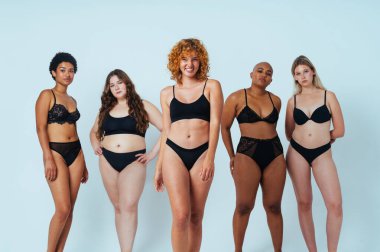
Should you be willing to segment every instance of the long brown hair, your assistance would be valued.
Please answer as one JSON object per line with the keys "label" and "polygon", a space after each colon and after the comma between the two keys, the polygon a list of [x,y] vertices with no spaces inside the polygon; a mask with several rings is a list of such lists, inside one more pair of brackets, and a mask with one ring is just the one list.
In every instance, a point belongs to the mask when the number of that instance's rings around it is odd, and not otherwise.
{"label": "long brown hair", "polygon": [[129,114],[135,118],[136,122],[136,129],[140,132],[145,132],[149,125],[148,115],[145,109],[141,98],[136,92],[135,87],[133,83],[127,74],[123,71],[119,69],[115,69],[109,73],[106,79],[104,89],[101,98],[101,106],[99,110],[98,123],[98,130],[96,133],[97,138],[101,139],[103,135],[103,122],[106,115],[117,103],[117,99],[112,95],[110,88],[110,81],[111,77],[116,76],[126,85],[126,98],[129,109]]}

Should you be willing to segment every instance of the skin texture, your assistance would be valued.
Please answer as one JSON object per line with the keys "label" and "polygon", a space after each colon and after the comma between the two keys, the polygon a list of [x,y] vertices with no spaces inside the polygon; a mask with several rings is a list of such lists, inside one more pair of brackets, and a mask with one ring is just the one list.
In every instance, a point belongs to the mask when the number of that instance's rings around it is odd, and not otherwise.
{"label": "skin texture", "polygon": [[[78,137],[75,124],[70,124],[66,123],[61,125],[55,123],[47,124],[48,112],[54,104],[54,98],[51,90],[43,90],[37,100],[35,109],[36,111],[36,127],[39,140],[43,153],[44,166],[46,179],[52,194],[55,206],[55,212],[50,222],[48,238],[48,245],[47,252],[63,251],[72,222],[74,205],[76,200],[81,182],[84,183],[88,180],[88,174],[82,150],[80,152],[73,163],[68,167],[60,154],[54,151],[49,148],[49,142],[72,142],[78,140]],[[55,77],[56,83],[53,89],[56,96],[56,103],[64,105],[70,112],[75,111],[76,107],[76,103],[74,99],[67,94],[67,89],[74,79],[74,68],[72,64],[67,62],[61,62],[57,67],[56,71],[52,71],[52,75]]]}
{"label": "skin texture", "polygon": [[[160,96],[163,115],[163,132],[161,138],[161,150],[158,161],[156,165],[155,182],[156,191],[162,191],[165,185],[169,196],[173,219],[172,222],[172,243],[173,251],[199,251],[201,246],[202,234],[202,222],[206,200],[212,181],[214,173],[214,164],[215,154],[218,138],[223,101],[223,97],[221,87],[219,82],[215,80],[209,79],[204,92],[205,97],[210,103],[210,122],[198,119],[189,119],[181,120],[171,123],[169,106],[173,98],[173,87],[170,86],[163,89]],[[197,53],[194,51],[189,54],[181,56],[179,67],[182,73],[181,84],[175,85],[175,98],[184,103],[191,103],[197,100],[202,94],[205,82],[205,80],[199,80],[195,77],[200,65]],[[166,144],[167,137],[181,147],[189,149],[197,147],[208,141],[210,147],[199,158],[189,172],[178,155]]]}
{"label": "skin texture", "polygon": [[[322,194],[327,210],[327,220],[326,225],[328,248],[328,252],[333,252],[337,250],[343,215],[342,208],[342,198],[339,180],[335,164],[332,158],[332,154],[330,149],[316,158],[311,164],[312,170],[305,159],[294,149],[289,145],[286,158],[289,174],[292,180],[298,206],[298,213],[301,228],[308,250],[313,252],[317,250],[312,212],[312,197],[311,174],[313,174],[318,187]],[[303,125],[299,125],[295,124],[293,116],[294,104],[294,97],[290,98],[287,105],[285,128],[286,134],[288,141],[292,138],[298,143],[306,148],[316,148],[329,142],[333,143],[336,138],[343,137],[344,133],[344,122],[342,112],[338,100],[333,92],[327,90],[326,104],[332,116],[333,130],[330,131],[331,121],[319,124],[309,120]],[[316,87],[312,84],[315,73],[308,65],[298,65],[295,69],[293,78],[301,85],[301,91],[296,97],[296,102],[297,108],[302,110],[309,118],[316,109],[324,104],[324,95],[325,91]]]}
{"label": "skin texture", "polygon": [[[281,210],[281,202],[286,174],[284,155],[277,156],[262,172],[256,162],[250,157],[240,153],[235,154],[230,130],[233,121],[246,106],[244,90],[238,90],[230,95],[227,99],[224,106],[223,111],[221,130],[223,141],[230,157],[230,169],[235,183],[236,193],[236,206],[233,218],[233,227],[235,247],[235,251],[242,251],[243,243],[246,230],[251,212],[254,208],[256,196],[259,185],[261,185],[263,196],[263,205],[267,215],[268,225],[271,233],[274,251],[281,251],[283,232],[283,226]],[[273,71],[272,67],[267,62],[261,62],[255,66],[250,75],[252,80],[251,87],[247,89],[247,93],[248,107],[254,110],[262,119],[272,112],[273,106],[265,88],[271,83]],[[276,129],[276,125],[265,122],[257,122],[255,123],[244,123],[239,125],[242,137],[243,136],[259,139],[271,139],[277,135]],[[276,96],[271,94],[275,107],[279,112],[281,108],[281,100]]]}
{"label": "skin texture", "polygon": [[[145,138],[137,135],[125,134],[110,135],[104,137],[100,142],[96,137],[96,133],[98,129],[98,117],[97,117],[90,133],[90,139],[95,154],[99,156],[99,165],[100,171],[104,185],[115,212],[115,223],[120,247],[122,252],[128,252],[132,250],[138,222],[138,204],[143,190],[146,177],[146,167],[151,160],[155,158],[159,150],[159,140],[155,145],[152,150],[144,154],[137,154],[138,159],[127,166],[120,173],[113,168],[103,156],[101,146],[115,153],[124,153],[138,150],[145,149]],[[128,97],[125,84],[115,75],[111,77],[109,85],[112,93],[118,102],[110,111],[111,117],[124,117],[128,115],[129,109],[127,103]],[[162,131],[162,119],[161,114],[155,106],[146,100],[143,100],[143,105],[148,115],[149,122],[155,126],[158,130]]]}

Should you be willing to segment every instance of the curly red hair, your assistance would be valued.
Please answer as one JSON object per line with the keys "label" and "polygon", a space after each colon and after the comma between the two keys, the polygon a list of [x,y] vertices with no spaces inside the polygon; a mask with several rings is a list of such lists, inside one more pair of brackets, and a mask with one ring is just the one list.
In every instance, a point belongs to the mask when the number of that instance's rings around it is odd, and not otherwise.
{"label": "curly red hair", "polygon": [[182,74],[179,66],[180,62],[182,56],[186,56],[194,51],[199,59],[200,65],[195,77],[199,80],[206,80],[208,76],[209,68],[209,60],[207,51],[205,47],[200,40],[193,38],[188,39],[183,39],[176,43],[172,49],[168,56],[168,62],[167,66],[171,73],[171,79],[177,81],[177,83],[181,83]]}

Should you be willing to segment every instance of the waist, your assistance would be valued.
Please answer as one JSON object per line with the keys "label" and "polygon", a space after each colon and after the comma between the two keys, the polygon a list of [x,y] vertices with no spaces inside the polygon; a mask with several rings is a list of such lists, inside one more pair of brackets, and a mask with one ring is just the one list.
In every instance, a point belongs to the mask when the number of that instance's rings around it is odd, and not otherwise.
{"label": "waist", "polygon": [[279,137],[278,136],[277,134],[275,137],[262,139],[263,138],[256,138],[245,136],[241,136],[240,141],[248,140],[258,142],[267,142],[276,141],[280,141]]}
{"label": "waist", "polygon": [[145,138],[142,137],[137,135],[127,134],[120,134],[116,135],[112,135],[106,136],[102,139],[101,146],[111,151],[118,152],[125,152],[134,151],[140,149],[145,149],[146,147]]}

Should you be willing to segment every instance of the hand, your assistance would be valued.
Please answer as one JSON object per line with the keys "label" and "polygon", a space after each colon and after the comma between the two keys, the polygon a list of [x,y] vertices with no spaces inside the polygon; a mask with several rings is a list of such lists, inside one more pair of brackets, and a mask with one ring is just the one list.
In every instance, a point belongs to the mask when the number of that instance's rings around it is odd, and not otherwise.
{"label": "hand", "polygon": [[333,144],[334,143],[336,139],[332,139],[331,137],[330,142],[330,144]]}
{"label": "hand", "polygon": [[83,184],[87,182],[89,177],[89,176],[88,172],[87,167],[85,167],[82,175],[81,182]]}
{"label": "hand", "polygon": [[46,179],[51,182],[55,180],[57,177],[57,168],[55,163],[53,159],[54,158],[50,158],[45,160],[44,159],[45,176]]}
{"label": "hand", "polygon": [[233,175],[234,169],[234,160],[235,156],[234,156],[230,158],[230,169],[231,175]]}
{"label": "hand", "polygon": [[99,156],[102,155],[102,149],[100,145],[98,144],[96,144],[98,145],[93,148],[95,155]]}
{"label": "hand", "polygon": [[143,164],[147,164],[146,165],[154,158],[154,154],[153,156],[152,152],[147,152],[149,153],[143,153],[145,154],[139,153],[141,154],[137,154],[134,156],[138,157],[137,160],[139,162]]}
{"label": "hand", "polygon": [[154,178],[154,182],[155,190],[158,192],[163,192],[164,190],[164,185],[162,172],[161,165],[156,165],[156,169]]}
{"label": "hand", "polygon": [[207,181],[213,177],[214,173],[214,162],[210,160],[206,157],[204,161],[203,162],[202,170],[201,171],[200,176],[203,181]]}

